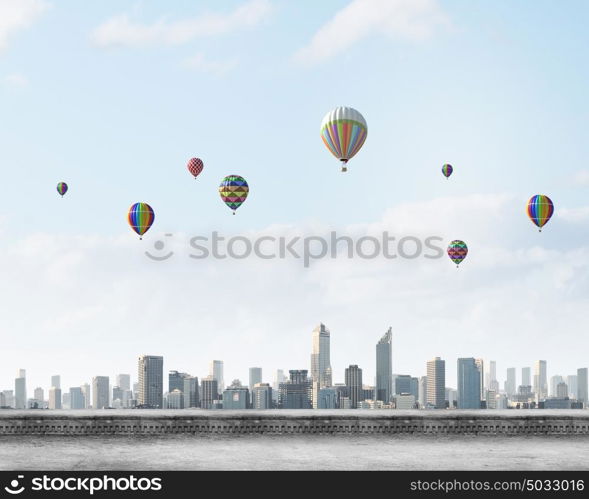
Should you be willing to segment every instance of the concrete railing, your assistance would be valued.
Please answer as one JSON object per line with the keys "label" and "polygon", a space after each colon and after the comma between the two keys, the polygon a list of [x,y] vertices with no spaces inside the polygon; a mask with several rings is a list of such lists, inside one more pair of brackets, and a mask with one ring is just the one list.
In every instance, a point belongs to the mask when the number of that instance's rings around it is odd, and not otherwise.
{"label": "concrete railing", "polygon": [[589,435],[589,410],[510,410],[506,411],[490,410],[470,411],[448,410],[414,411],[388,410],[271,410],[263,411],[145,410],[59,411],[39,410],[19,411],[1,410],[0,415],[0,437],[8,435],[73,435],[77,436],[106,435],[163,435],[184,434],[188,435],[233,434],[380,434],[447,435],[466,434],[489,435]]}

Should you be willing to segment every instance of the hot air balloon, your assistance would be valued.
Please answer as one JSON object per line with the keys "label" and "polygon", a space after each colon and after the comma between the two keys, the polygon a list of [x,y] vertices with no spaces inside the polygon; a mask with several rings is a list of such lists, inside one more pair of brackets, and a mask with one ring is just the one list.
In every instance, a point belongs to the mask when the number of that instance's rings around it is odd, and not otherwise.
{"label": "hot air balloon", "polygon": [[465,259],[468,253],[468,248],[465,242],[458,240],[453,240],[449,245],[447,251],[448,255],[453,262],[456,263],[457,269],[461,262]]}
{"label": "hot air balloon", "polygon": [[248,196],[249,187],[245,179],[238,175],[227,175],[222,181],[219,187],[219,191],[221,198],[229,208],[233,210],[233,214],[235,215],[235,210],[241,206]]}
{"label": "hot air balloon", "polygon": [[147,232],[152,225],[155,217],[153,209],[146,203],[139,202],[132,205],[129,210],[128,215],[128,222],[131,227],[140,237]]}
{"label": "hot air balloon", "polygon": [[452,165],[448,164],[444,164],[442,168],[442,172],[445,177],[448,178],[452,175],[453,171],[453,169]]}
{"label": "hot air balloon", "polygon": [[68,189],[68,185],[64,182],[59,182],[57,185],[57,192],[63,197],[65,193],[66,193]]}
{"label": "hot air balloon", "polygon": [[527,213],[529,218],[535,225],[539,227],[539,231],[541,232],[542,228],[550,219],[554,212],[554,206],[550,198],[544,195],[534,195],[529,199],[527,206]]}
{"label": "hot air balloon", "polygon": [[367,125],[363,116],[355,109],[348,107],[338,107],[326,114],[321,123],[321,136],[324,143],[331,153],[342,162],[342,172],[347,171],[347,162],[358,152],[365,142],[367,135]]}
{"label": "hot air balloon", "polygon": [[204,167],[203,161],[199,158],[192,158],[187,162],[187,167],[189,171],[194,177],[196,180],[196,178],[202,171]]}

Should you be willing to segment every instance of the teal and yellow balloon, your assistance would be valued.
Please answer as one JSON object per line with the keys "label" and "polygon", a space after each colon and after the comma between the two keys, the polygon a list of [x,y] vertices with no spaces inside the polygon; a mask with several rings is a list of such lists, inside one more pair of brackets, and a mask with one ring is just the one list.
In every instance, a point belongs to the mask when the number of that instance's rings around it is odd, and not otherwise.
{"label": "teal and yellow balloon", "polygon": [[234,216],[236,211],[245,201],[249,193],[249,187],[247,181],[242,177],[238,175],[227,175],[221,182],[219,189],[219,193],[222,200],[233,212]]}
{"label": "teal and yellow balloon", "polygon": [[342,172],[347,171],[347,163],[352,157],[356,155],[363,145],[367,136],[367,125],[365,120],[361,113],[354,109],[349,107],[338,107],[326,114],[322,121],[320,129],[321,137],[325,145],[334,156],[342,162]]}
{"label": "teal and yellow balloon", "polygon": [[461,240],[453,240],[449,245],[447,249],[447,253],[449,257],[456,265],[458,269],[458,267],[466,257],[468,253],[468,248],[465,242]]}

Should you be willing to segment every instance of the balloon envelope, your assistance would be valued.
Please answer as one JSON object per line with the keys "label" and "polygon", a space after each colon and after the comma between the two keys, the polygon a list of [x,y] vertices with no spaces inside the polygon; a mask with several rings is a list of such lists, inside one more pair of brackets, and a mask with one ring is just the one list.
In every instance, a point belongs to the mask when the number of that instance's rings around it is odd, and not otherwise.
{"label": "balloon envelope", "polygon": [[57,190],[59,194],[63,197],[63,195],[67,192],[68,188],[67,184],[64,182],[59,182],[57,185]]}
{"label": "balloon envelope", "polygon": [[128,222],[131,228],[140,236],[146,233],[152,225],[155,217],[153,209],[146,203],[139,202],[132,205],[129,210],[128,215]]}
{"label": "balloon envelope", "polygon": [[533,223],[541,229],[550,219],[554,212],[554,206],[550,198],[544,195],[534,195],[529,199],[527,206],[527,212],[528,216]]}
{"label": "balloon envelope", "polygon": [[326,114],[321,123],[320,131],[323,142],[333,155],[341,161],[345,163],[355,155],[363,145],[367,136],[367,125],[363,116],[355,109],[348,107],[338,107]]}
{"label": "balloon envelope", "polygon": [[192,158],[187,162],[187,167],[190,173],[196,178],[202,171],[204,167],[203,161],[199,158]]}
{"label": "balloon envelope", "polygon": [[442,168],[442,172],[445,177],[447,178],[451,176],[453,172],[453,168],[452,165],[448,164],[444,164]]}
{"label": "balloon envelope", "polygon": [[453,240],[449,245],[447,249],[447,253],[451,260],[458,266],[466,257],[468,253],[468,248],[465,242],[460,240]]}
{"label": "balloon envelope", "polygon": [[235,210],[241,206],[248,196],[249,191],[249,187],[245,179],[238,175],[227,175],[222,181],[219,187],[219,192],[222,200],[235,214]]}

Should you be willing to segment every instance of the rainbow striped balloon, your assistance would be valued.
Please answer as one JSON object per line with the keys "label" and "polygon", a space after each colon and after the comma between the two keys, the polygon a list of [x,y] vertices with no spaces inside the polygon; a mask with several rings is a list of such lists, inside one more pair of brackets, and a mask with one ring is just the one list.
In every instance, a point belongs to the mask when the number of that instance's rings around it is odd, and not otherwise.
{"label": "rainbow striped balloon", "polygon": [[465,242],[460,240],[453,240],[449,245],[447,249],[447,253],[451,260],[458,266],[466,257],[468,253],[468,248]]}
{"label": "rainbow striped balloon", "polygon": [[63,197],[65,193],[66,193],[68,189],[68,185],[64,182],[59,182],[57,185],[57,190],[59,194]]}
{"label": "rainbow striped balloon", "polygon": [[219,187],[219,191],[221,198],[229,208],[233,210],[233,214],[235,215],[235,210],[241,206],[248,196],[249,191],[249,187],[245,179],[238,175],[227,175],[222,181]]}
{"label": "rainbow striped balloon", "polygon": [[531,221],[538,227],[540,232],[542,228],[551,218],[554,212],[554,206],[550,198],[544,195],[534,195],[529,199],[527,206],[527,214]]}
{"label": "rainbow striped balloon", "polygon": [[322,121],[320,129],[321,136],[324,143],[331,153],[343,163],[342,171],[347,171],[346,165],[349,159],[356,155],[363,145],[367,136],[367,125],[363,116],[355,109],[348,107],[338,107],[326,114]]}
{"label": "rainbow striped balloon", "polygon": [[155,217],[153,209],[146,203],[139,202],[132,205],[129,210],[128,215],[128,222],[131,227],[140,237],[146,233],[152,225]]}
{"label": "rainbow striped balloon", "polygon": [[453,169],[452,165],[448,164],[444,164],[442,168],[442,172],[445,177],[448,178],[452,175],[453,171]]}

